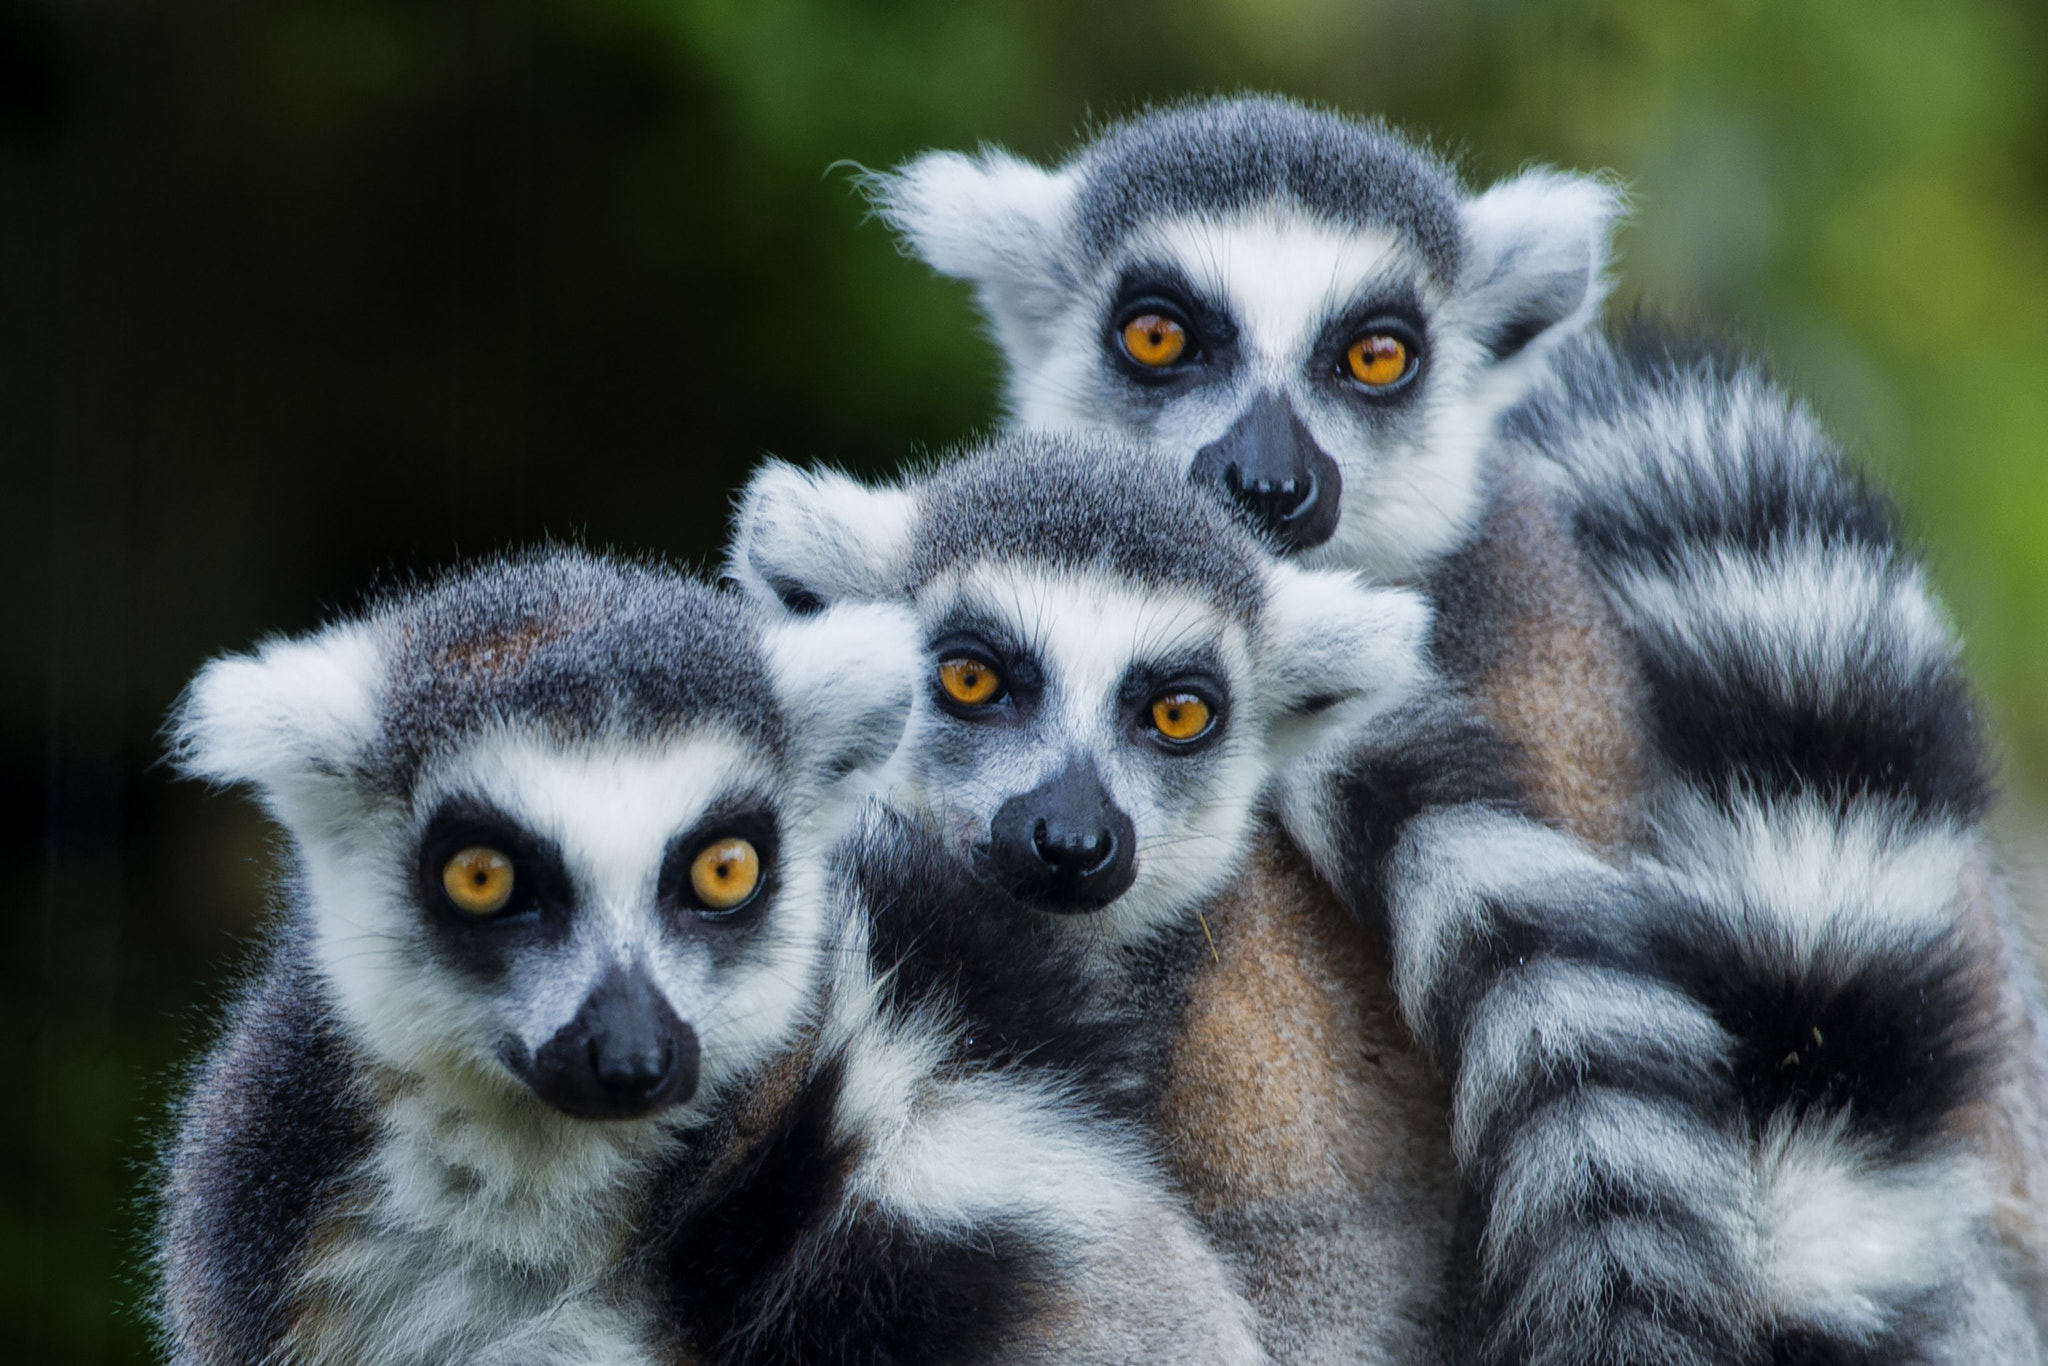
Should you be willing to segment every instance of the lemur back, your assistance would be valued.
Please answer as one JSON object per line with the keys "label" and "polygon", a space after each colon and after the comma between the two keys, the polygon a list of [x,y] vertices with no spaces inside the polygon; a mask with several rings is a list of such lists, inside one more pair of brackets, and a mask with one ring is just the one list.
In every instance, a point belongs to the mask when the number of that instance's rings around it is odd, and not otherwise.
{"label": "lemur back", "polygon": [[164,1333],[178,1362],[753,1362],[1259,1360],[1244,1304],[1126,1124],[1128,1020],[912,822],[856,810],[851,801],[902,731],[917,652],[901,614],[879,606],[771,623],[735,599],[671,575],[559,553],[476,569],[316,635],[210,665],[182,705],[177,736],[188,772],[255,784],[296,845],[295,889],[266,964],[195,1080],[168,1165],[160,1261]]}
{"label": "lemur back", "polygon": [[[1387,935],[1405,1018],[1452,1081],[1460,1157],[1478,1211],[1478,1353],[1488,1360],[1719,1360],[1759,1353],[2024,1357],[2043,1340],[2038,1249],[2038,1144],[1966,1136],[1979,1111],[1989,1132],[2025,1134],[2042,1105],[2031,985],[1983,852],[1979,803],[1917,801],[1918,789],[1981,790],[1976,725],[1941,616],[1890,526],[1809,419],[1759,376],[1608,343],[1595,331],[1618,192],[1601,181],[1536,169],[1472,195],[1440,159],[1383,128],[1273,100],[1227,99],[1168,108],[1111,127],[1051,171],[1005,156],[932,153],[870,183],[883,214],[938,271],[971,281],[1007,369],[1008,410],[1021,426],[1124,433],[1164,456],[1290,554],[1424,586],[1437,607],[1435,657],[1490,725],[1503,788],[1489,817],[1431,784],[1427,760],[1365,742],[1342,769],[1296,775],[1284,819],[1320,874]],[[1864,1090],[1765,1085],[1758,1061],[1784,1040],[1860,1014],[1882,1019],[1950,1084],[1876,1064]],[[1820,1164],[1869,1198],[1821,1207],[1789,1197],[1790,1173]],[[2013,1193],[1993,1218],[1978,1193],[1986,1182]],[[1923,1218],[1901,1190],[1953,1217]],[[1793,887],[1827,893],[1795,912]]]}
{"label": "lemur back", "polygon": [[1647,715],[1648,695],[1638,662],[1600,585],[1574,546],[1567,517],[1531,471],[1518,462],[1496,461],[1475,537],[1433,572],[1427,584],[1437,610],[1432,650],[1441,667],[1463,690],[1501,742],[1509,773],[1532,813],[1612,855],[1639,841],[1652,763]]}

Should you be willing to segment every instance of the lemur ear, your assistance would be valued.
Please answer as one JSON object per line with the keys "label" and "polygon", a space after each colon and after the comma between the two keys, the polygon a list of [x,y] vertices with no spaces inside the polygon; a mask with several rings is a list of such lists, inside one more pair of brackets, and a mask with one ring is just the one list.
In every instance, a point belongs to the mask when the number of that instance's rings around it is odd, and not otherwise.
{"label": "lemur ear", "polygon": [[346,773],[378,737],[378,696],[384,672],[384,656],[371,629],[361,625],[331,627],[306,638],[266,640],[252,655],[229,655],[208,663],[189,685],[174,710],[170,728],[172,758],[183,774],[224,784],[247,783],[257,786],[273,808]]}
{"label": "lemur ear", "polygon": [[1276,562],[1269,572],[1264,626],[1267,692],[1277,706],[1268,746],[1288,756],[1313,746],[1332,730],[1361,722],[1415,695],[1428,677],[1426,656],[1430,611],[1424,597],[1410,589],[1372,586],[1346,571],[1304,569],[1287,562]]}
{"label": "lemur ear", "polygon": [[893,172],[872,176],[865,186],[879,213],[919,257],[941,274],[986,284],[1010,277],[1043,275],[1059,249],[1077,179],[1073,172],[1049,172],[997,149],[986,148],[975,158],[956,152],[929,152]]}
{"label": "lemur ear", "polygon": [[1036,315],[1031,302],[1071,285],[1065,251],[1069,211],[1080,180],[1078,170],[1047,171],[993,148],[972,157],[953,152],[929,152],[892,173],[872,176],[865,186],[879,213],[915,253],[939,273],[978,284],[984,306],[997,326]]}
{"label": "lemur ear", "polygon": [[800,752],[812,770],[830,779],[878,767],[895,752],[912,710],[924,658],[914,614],[905,603],[855,603],[828,608],[814,615],[782,617],[766,629],[764,642],[781,709],[792,721]]}
{"label": "lemur ear", "polygon": [[779,460],[769,460],[754,474],[740,500],[724,574],[755,600],[806,615],[838,601],[872,601],[898,596],[916,510],[915,495],[896,485],[869,487],[833,470],[803,470]]}
{"label": "lemur ear", "polygon": [[1544,350],[1591,324],[1606,293],[1611,232],[1625,209],[1620,187],[1596,178],[1537,168],[1500,183],[1464,203],[1460,210],[1469,254],[1459,286],[1461,307],[1498,362]]}

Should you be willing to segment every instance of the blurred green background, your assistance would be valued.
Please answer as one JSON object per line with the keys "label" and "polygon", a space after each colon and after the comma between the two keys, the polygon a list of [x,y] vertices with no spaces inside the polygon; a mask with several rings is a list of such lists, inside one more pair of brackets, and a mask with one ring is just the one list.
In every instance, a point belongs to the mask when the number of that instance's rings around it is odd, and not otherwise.
{"label": "blurred green background", "polygon": [[0,1064],[9,1070],[0,1147],[0,1355],[20,1361],[131,1361],[149,1350],[137,1304],[140,1193],[176,1066],[191,1053],[263,914],[271,837],[246,804],[169,781],[156,729],[182,681],[211,653],[314,623],[378,580],[548,534],[708,560],[737,482],[763,450],[878,470],[989,422],[996,365],[957,288],[899,257],[833,162],[888,166],[918,149],[990,140],[1049,157],[1092,121],[1185,93],[1263,87],[1391,117],[1454,150],[1476,181],[1534,160],[1619,171],[1635,190],[1620,293],[1751,340],[1902,495],[1960,624],[2005,743],[2015,810],[2039,809],[2048,779],[2048,5],[1884,0],[1733,0],[1680,4],[1198,0],[1169,5],[879,3],[873,0],[101,0],[62,5],[0,0],[0,641]]}

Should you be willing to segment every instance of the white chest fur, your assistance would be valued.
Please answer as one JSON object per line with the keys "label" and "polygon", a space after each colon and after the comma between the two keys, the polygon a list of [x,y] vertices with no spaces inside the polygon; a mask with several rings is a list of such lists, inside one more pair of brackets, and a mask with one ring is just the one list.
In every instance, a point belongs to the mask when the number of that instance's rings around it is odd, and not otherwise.
{"label": "white chest fur", "polygon": [[550,1363],[554,1366],[626,1366],[659,1360],[647,1296],[622,1270],[651,1171],[674,1134],[654,1125],[600,1125],[567,1120],[532,1107],[483,1117],[401,1092],[385,1108],[377,1142],[352,1177],[350,1193],[310,1240],[285,1357],[292,1362],[464,1363]]}

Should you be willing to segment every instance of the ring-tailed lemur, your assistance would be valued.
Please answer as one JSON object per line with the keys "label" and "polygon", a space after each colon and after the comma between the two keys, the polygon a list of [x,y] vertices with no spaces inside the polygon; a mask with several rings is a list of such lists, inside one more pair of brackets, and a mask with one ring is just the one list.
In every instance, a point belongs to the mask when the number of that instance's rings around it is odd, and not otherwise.
{"label": "ring-tailed lemur", "polygon": [[296,847],[293,904],[223,1041],[195,1076],[168,1169],[160,1261],[165,1332],[178,1363],[749,1362],[1259,1360],[1244,1302],[1131,1133],[1097,1112],[1124,1102],[1117,1043],[1131,1024],[911,823],[870,816],[833,863],[833,832],[910,712],[916,644],[900,609],[858,606],[811,622],[768,623],[742,600],[668,574],[558,552],[479,568],[314,635],[209,664],[182,702],[175,737],[187,772],[255,786]]}
{"label": "ring-tailed lemur", "polygon": [[[1113,127],[1050,172],[997,153],[928,155],[873,183],[882,212],[934,268],[972,281],[1005,363],[1010,414],[1026,426],[1116,430],[1144,438],[1310,563],[1346,563],[1426,586],[1437,606],[1434,651],[1492,724],[1532,813],[1584,836],[1609,859],[1644,859],[1667,912],[1642,925],[1591,914],[1575,934],[1495,916],[1452,917],[1429,896],[1360,878],[1348,847],[1387,848],[1428,886],[1427,830],[1456,848],[1454,824],[1386,821],[1432,773],[1426,754],[1360,760],[1349,806],[1312,782],[1288,805],[1297,839],[1355,903],[1386,910],[1406,1012],[1458,1080],[1462,1147],[1482,1203],[1486,1351],[1499,1360],[1699,1360],[1767,1350],[2022,1356],[2040,1350],[2045,1259],[2040,1019],[1983,844],[1984,760],[1951,639],[1889,517],[1808,417],[1755,371],[1593,333],[1619,194],[1603,181],[1537,170],[1468,196],[1444,163],[1382,128],[1263,99],[1188,104]],[[1469,861],[1436,870],[1465,897],[1475,870],[1527,859],[1525,826],[1471,828]],[[1503,971],[1502,943],[1544,967]]]}
{"label": "ring-tailed lemur", "polygon": [[[1409,592],[1364,588],[1349,574],[1291,568],[1161,459],[1102,439],[1011,436],[906,485],[877,488],[770,464],[744,497],[728,572],[756,595],[810,603],[908,596],[929,648],[930,704],[914,716],[898,759],[898,793],[927,809],[996,876],[1056,912],[1115,969],[1144,984],[1163,1058],[1153,1124],[1198,1213],[1242,1267],[1274,1356],[1284,1360],[1399,1362],[1458,1357],[1446,1335],[1463,1292],[1454,1249],[1457,1180],[1448,1144],[1450,1099],[1402,1026],[1385,955],[1254,813],[1268,779],[1294,756],[1344,736],[1344,771],[1423,765],[1397,801],[1415,833],[1368,853],[1371,875],[1460,918],[1485,914],[1577,929],[1596,911],[1632,921],[1631,886],[1565,836],[1519,820],[1488,735],[1421,665],[1421,612]],[[1417,847],[1455,863],[1487,831],[1512,841],[1509,866],[1473,865],[1463,886],[1447,887],[1413,862]],[[1670,992],[1640,986],[1616,1008],[1666,1008],[1711,1052],[1717,1032],[1701,1010]],[[1511,1096],[1549,1083],[1543,1068],[1499,1084]]]}

